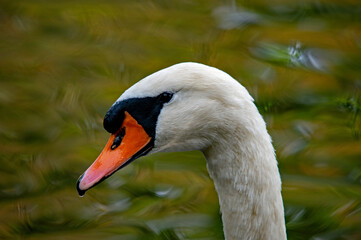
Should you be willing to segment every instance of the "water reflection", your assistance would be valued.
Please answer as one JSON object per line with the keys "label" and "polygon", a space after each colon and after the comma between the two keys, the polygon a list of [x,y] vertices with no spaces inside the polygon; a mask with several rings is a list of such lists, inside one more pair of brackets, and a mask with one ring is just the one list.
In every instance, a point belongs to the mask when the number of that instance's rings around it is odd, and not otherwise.
{"label": "water reflection", "polygon": [[213,13],[216,18],[218,23],[218,27],[224,30],[229,30],[238,28],[241,29],[246,27],[249,25],[259,24],[259,23],[263,22],[263,18],[261,16],[254,12],[248,11],[244,9],[240,8],[226,6],[222,6],[215,9]]}
{"label": "water reflection", "polygon": [[303,68],[310,70],[324,72],[330,72],[334,67],[340,60],[340,56],[331,50],[315,49],[308,49],[302,46],[301,42],[296,42],[295,44],[288,46],[283,46],[278,44],[272,43],[260,43],[255,46],[250,48],[250,53],[256,58],[272,63],[278,64],[282,66],[296,67]]}

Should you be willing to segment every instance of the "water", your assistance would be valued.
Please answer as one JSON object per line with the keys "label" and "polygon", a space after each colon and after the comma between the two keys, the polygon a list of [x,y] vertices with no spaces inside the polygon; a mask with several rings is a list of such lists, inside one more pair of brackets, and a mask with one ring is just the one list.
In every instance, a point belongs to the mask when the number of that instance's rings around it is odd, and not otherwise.
{"label": "water", "polygon": [[161,154],[139,159],[89,192],[82,198],[77,196],[75,184],[78,177],[98,155],[109,136],[102,128],[102,118],[115,99],[126,89],[140,79],[155,71],[178,62],[195,61],[215,66],[229,73],[249,90],[266,121],[276,149],[282,178],[288,237],[292,239],[361,239],[361,30],[361,5],[359,1],[223,1],[157,1],[56,1],[1,1],[0,6],[0,152],[0,239],[223,239],[217,196],[208,175],[203,157],[199,152]]}

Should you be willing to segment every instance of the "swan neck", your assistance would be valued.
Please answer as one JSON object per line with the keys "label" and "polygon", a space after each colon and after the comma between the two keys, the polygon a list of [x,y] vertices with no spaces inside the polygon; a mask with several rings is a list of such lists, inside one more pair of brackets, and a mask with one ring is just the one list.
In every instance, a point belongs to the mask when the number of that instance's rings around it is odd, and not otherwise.
{"label": "swan neck", "polygon": [[[223,223],[225,237],[227,240],[240,239],[266,239],[282,240],[286,238],[283,203],[281,193],[281,182],[273,147],[262,117],[258,114],[254,123],[258,126],[257,128],[251,127],[238,131],[231,131],[221,138],[222,140],[215,143],[204,152],[207,162],[207,166],[211,177],[214,181],[216,189],[218,193]],[[251,131],[246,129],[258,129]]]}

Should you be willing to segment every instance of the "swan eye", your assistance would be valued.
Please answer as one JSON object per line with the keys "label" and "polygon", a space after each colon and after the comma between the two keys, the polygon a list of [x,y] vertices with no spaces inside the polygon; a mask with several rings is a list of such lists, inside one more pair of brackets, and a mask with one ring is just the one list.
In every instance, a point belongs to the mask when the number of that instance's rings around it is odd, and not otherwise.
{"label": "swan eye", "polygon": [[159,101],[160,101],[164,103],[168,102],[172,99],[173,93],[169,92],[164,92],[160,94],[159,97]]}

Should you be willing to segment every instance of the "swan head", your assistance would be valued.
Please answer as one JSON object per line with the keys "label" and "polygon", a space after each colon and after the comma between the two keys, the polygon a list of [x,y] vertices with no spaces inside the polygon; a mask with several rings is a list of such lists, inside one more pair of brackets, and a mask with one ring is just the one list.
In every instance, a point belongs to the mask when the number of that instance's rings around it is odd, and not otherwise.
{"label": "swan head", "polygon": [[244,87],[226,73],[215,68],[196,63],[180,63],[152,74],[137,83],[124,92],[108,111],[105,116],[103,126],[111,135],[111,136],[103,151],[95,161],[78,180],[77,188],[80,195],[84,195],[85,191],[99,183],[120,169],[141,156],[157,152],[200,150],[205,150],[224,135],[225,131],[233,131],[230,127],[234,114],[241,114],[248,115],[247,107],[253,100]]}

